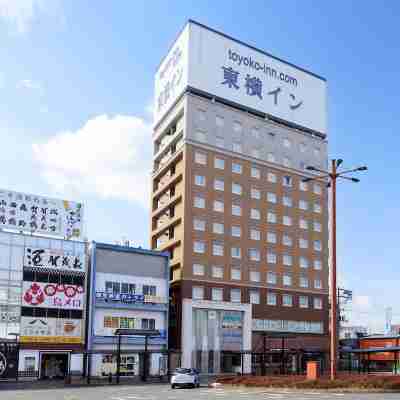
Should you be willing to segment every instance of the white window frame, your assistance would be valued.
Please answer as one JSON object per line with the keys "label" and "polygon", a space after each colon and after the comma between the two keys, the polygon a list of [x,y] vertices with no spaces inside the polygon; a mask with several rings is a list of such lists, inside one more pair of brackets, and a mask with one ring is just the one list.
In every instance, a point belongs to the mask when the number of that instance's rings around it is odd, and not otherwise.
{"label": "white window frame", "polygon": [[225,160],[221,158],[217,157],[215,157],[214,160],[214,168],[217,169],[224,170],[225,166]]}

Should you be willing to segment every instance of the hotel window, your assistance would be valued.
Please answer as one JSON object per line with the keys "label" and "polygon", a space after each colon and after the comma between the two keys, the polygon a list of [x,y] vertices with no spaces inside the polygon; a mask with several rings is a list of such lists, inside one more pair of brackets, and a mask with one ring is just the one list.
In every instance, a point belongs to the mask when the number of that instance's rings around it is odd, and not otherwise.
{"label": "hotel window", "polygon": [[267,242],[270,243],[276,244],[277,242],[277,237],[276,233],[272,232],[267,232]]}
{"label": "hotel window", "polygon": [[232,165],[232,172],[238,174],[242,174],[242,165],[238,163],[233,162]]}
{"label": "hotel window", "polygon": [[241,248],[237,247],[232,247],[231,250],[231,257],[234,258],[240,259],[241,257]]}
{"label": "hotel window", "polygon": [[195,218],[193,221],[193,224],[194,230],[201,231],[205,231],[205,228],[206,224],[205,220],[203,220]]}
{"label": "hotel window", "polygon": [[241,301],[241,290],[239,289],[231,289],[231,302],[235,302],[240,303]]}
{"label": "hotel window", "polygon": [[288,138],[284,138],[283,143],[284,147],[289,148],[291,147],[291,142]]}
{"label": "hotel window", "polygon": [[154,296],[156,296],[156,286],[152,285],[143,285],[142,289],[143,295]]}
{"label": "hotel window", "polygon": [[205,253],[205,242],[199,241],[194,241],[193,244],[193,251],[196,253],[202,254]]}
{"label": "hotel window", "polygon": [[277,258],[276,253],[269,251],[267,253],[267,263],[272,264],[276,264],[277,260]]}
{"label": "hotel window", "polygon": [[299,296],[299,307],[302,308],[308,308],[308,297],[306,296]]}
{"label": "hotel window", "polygon": [[199,112],[197,112],[198,120],[201,121],[205,121],[206,119],[206,111],[201,109],[196,110]]}
{"label": "hotel window", "polygon": [[308,190],[308,186],[307,182],[304,182],[301,180],[300,179],[299,186],[300,191],[306,191]]}
{"label": "hotel window", "polygon": [[308,210],[308,202],[304,200],[299,200],[299,208],[302,210]]}
{"label": "hotel window", "polygon": [[322,263],[320,259],[315,259],[313,263],[315,271],[316,270],[322,270]]}
{"label": "hotel window", "polygon": [[291,187],[293,184],[293,180],[291,176],[287,175],[286,175],[282,177],[282,182],[283,186],[287,187]]}
{"label": "hotel window", "polygon": [[299,238],[299,246],[301,249],[305,249],[308,248],[308,240],[303,238]]}
{"label": "hotel window", "polygon": [[292,276],[289,274],[284,274],[283,277],[283,285],[286,286],[291,286],[292,284]]}
{"label": "hotel window", "polygon": [[234,132],[241,132],[242,130],[242,124],[238,121],[234,121],[233,124],[233,128]]}
{"label": "hotel window", "polygon": [[288,266],[292,266],[292,256],[287,254],[284,254],[283,257],[283,265]]}
{"label": "hotel window", "polygon": [[283,216],[283,217],[282,221],[283,225],[287,226],[291,226],[292,225],[292,221],[290,216]]}
{"label": "hotel window", "polygon": [[308,228],[308,221],[304,219],[300,219],[299,222],[299,226],[302,230],[303,229],[307,230]]}
{"label": "hotel window", "polygon": [[241,153],[242,151],[242,144],[239,142],[233,142],[232,146],[232,150],[235,152]]}
{"label": "hotel window", "polygon": [[119,317],[104,316],[103,324],[104,328],[119,328]]}
{"label": "hotel window", "polygon": [[260,139],[260,130],[258,128],[254,127],[251,130],[251,135],[256,139]]}
{"label": "hotel window", "polygon": [[322,308],[322,299],[318,297],[315,297],[313,302],[314,304],[314,309],[316,309],[321,310]]}
{"label": "hotel window", "polygon": [[212,248],[213,252],[213,255],[216,256],[223,256],[224,254],[224,246],[222,242],[214,241],[213,242]]}
{"label": "hotel window", "polygon": [[277,282],[277,276],[275,272],[268,272],[267,275],[267,283],[269,284],[273,284],[274,286]]}
{"label": "hotel window", "polygon": [[135,327],[135,320],[134,318],[120,317],[120,328],[125,329],[134,329]]}
{"label": "hotel window", "polygon": [[277,201],[277,197],[275,193],[268,192],[267,195],[267,201],[272,203],[276,203]]}
{"label": "hotel window", "polygon": [[320,149],[319,147],[315,147],[314,150],[314,156],[318,158],[320,157]]}
{"label": "hotel window", "polygon": [[218,234],[223,234],[224,232],[224,224],[220,223],[213,223],[213,233]]}
{"label": "hotel window", "polygon": [[250,281],[255,282],[260,282],[260,273],[259,271],[251,270],[250,273]]}
{"label": "hotel window", "polygon": [[225,146],[224,138],[222,137],[216,136],[216,147],[222,148],[226,147]]}
{"label": "hotel window", "polygon": [[292,307],[293,303],[293,299],[292,295],[284,294],[282,296],[282,305],[285,307]]}
{"label": "hotel window", "polygon": [[267,215],[267,222],[270,223],[275,223],[277,222],[277,218],[276,214],[272,212],[268,212]]}
{"label": "hotel window", "polygon": [[292,247],[291,246],[293,245],[293,241],[291,237],[285,234],[282,237],[282,243],[286,246]]}
{"label": "hotel window", "polygon": [[197,286],[193,286],[192,289],[192,297],[193,299],[202,300],[204,299],[204,288],[202,287]]}
{"label": "hotel window", "polygon": [[234,268],[231,268],[231,279],[234,280],[241,280],[241,269],[236,267],[232,267]]}
{"label": "hotel window", "polygon": [[250,216],[252,219],[259,220],[260,218],[260,211],[257,209],[251,208]]}
{"label": "hotel window", "polygon": [[216,212],[224,212],[224,202],[219,200],[214,200],[213,206],[213,210]]}
{"label": "hotel window", "polygon": [[257,148],[253,148],[251,151],[251,156],[254,158],[260,158],[260,150]]}
{"label": "hotel window", "polygon": [[278,305],[277,304],[277,297],[276,293],[268,292],[267,295],[267,305],[274,306]]}
{"label": "hotel window", "polygon": [[300,279],[300,287],[303,288],[308,288],[309,286],[309,282],[307,277],[301,276]]}
{"label": "hotel window", "polygon": [[212,300],[215,301],[223,301],[223,289],[221,288],[212,288]]}
{"label": "hotel window", "polygon": [[291,160],[289,158],[285,157],[283,159],[283,165],[288,168],[291,167]]}
{"label": "hotel window", "polygon": [[195,133],[195,137],[197,141],[202,142],[206,142],[207,139],[206,132],[199,130],[198,129]]}
{"label": "hotel window", "polygon": [[241,206],[236,204],[232,204],[232,215],[237,216],[241,216],[242,214]]}
{"label": "hotel window", "polygon": [[276,183],[277,182],[277,178],[276,174],[270,172],[269,174],[268,172],[267,178],[268,182],[272,183]]}
{"label": "hotel window", "polygon": [[152,318],[143,318],[142,321],[142,329],[147,330],[154,331],[155,328],[156,330],[156,320]]}
{"label": "hotel window", "polygon": [[216,126],[219,127],[223,127],[224,125],[224,118],[222,116],[218,116],[217,114],[216,119]]}
{"label": "hotel window", "polygon": [[309,261],[306,257],[302,256],[299,259],[299,263],[301,268],[305,268],[305,269],[309,267]]}
{"label": "hotel window", "polygon": [[259,241],[261,238],[261,232],[259,230],[255,229],[250,229],[250,236],[251,240],[254,240]]}
{"label": "hotel window", "polygon": [[194,207],[199,208],[203,208],[204,210],[205,206],[205,198],[197,196],[195,196],[194,199]]}
{"label": "hotel window", "polygon": [[321,213],[321,205],[318,203],[314,203],[314,212],[317,213]]}
{"label": "hotel window", "polygon": [[287,207],[292,207],[292,198],[287,196],[283,196],[282,201],[283,199],[283,205]]}
{"label": "hotel window", "polygon": [[214,179],[214,189],[220,191],[224,191],[224,180],[220,179]]}
{"label": "hotel window", "polygon": [[205,272],[205,266],[201,264],[193,264],[193,275],[204,276]]}
{"label": "hotel window", "polygon": [[214,168],[223,170],[224,169],[225,161],[224,159],[219,158],[215,157],[217,158],[214,158]]}
{"label": "hotel window", "polygon": [[305,152],[307,147],[305,143],[300,143],[300,152],[304,153]]}
{"label": "hotel window", "polygon": [[322,249],[322,245],[320,240],[315,240],[314,243],[314,250],[317,251],[321,251]]}
{"label": "hotel window", "polygon": [[314,288],[317,289],[322,289],[322,283],[321,279],[315,279],[314,282]]}
{"label": "hotel window", "polygon": [[260,179],[261,177],[261,172],[259,168],[253,167],[251,169],[251,177],[256,179]]}
{"label": "hotel window", "polygon": [[221,279],[223,278],[224,268],[221,266],[212,266],[212,277],[215,278]]}
{"label": "hotel window", "polygon": [[270,162],[274,163],[275,161],[275,157],[274,153],[270,152],[267,155],[267,161]]}
{"label": "hotel window", "polygon": [[260,252],[259,250],[254,248],[250,248],[249,251],[249,259],[252,261],[260,261]]}
{"label": "hotel window", "polygon": [[250,304],[260,304],[260,295],[258,290],[250,290],[249,293],[249,298]]}
{"label": "hotel window", "polygon": [[203,165],[206,165],[207,163],[207,155],[205,153],[197,152],[196,150],[195,155],[195,163]]}
{"label": "hotel window", "polygon": [[259,199],[257,200],[261,199],[261,194],[260,190],[253,187],[251,189],[251,198],[254,199]]}
{"label": "hotel window", "polygon": [[321,225],[322,224],[316,221],[314,221],[313,226],[314,231],[317,232],[321,232],[322,228]]}
{"label": "hotel window", "polygon": [[234,237],[241,237],[241,227],[239,226],[232,226],[231,231],[231,235]]}
{"label": "hotel window", "polygon": [[242,193],[242,186],[240,184],[236,183],[232,183],[232,193],[234,194],[241,195]]}
{"label": "hotel window", "polygon": [[314,183],[313,188],[313,190],[314,194],[321,195],[322,191],[321,186],[318,184]]}

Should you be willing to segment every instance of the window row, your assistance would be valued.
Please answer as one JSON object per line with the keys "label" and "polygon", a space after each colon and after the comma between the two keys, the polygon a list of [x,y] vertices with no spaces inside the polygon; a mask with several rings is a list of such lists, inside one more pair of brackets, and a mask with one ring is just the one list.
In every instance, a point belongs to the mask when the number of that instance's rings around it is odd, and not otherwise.
{"label": "window row", "polygon": [[[206,208],[206,198],[200,195],[194,195],[193,206],[197,208],[204,209]],[[242,205],[235,201],[231,206],[231,214],[234,216],[242,216],[243,212]],[[225,207],[223,200],[214,200],[212,206],[212,210],[216,212],[225,212]],[[261,220],[261,210],[258,208],[250,208],[249,218],[256,220]],[[268,211],[266,216],[269,223],[277,223],[277,213],[273,211]],[[314,202],[313,205],[313,212],[318,214],[322,213],[321,203]],[[292,217],[288,216],[283,216],[282,223],[288,226],[292,225]],[[304,229],[308,229],[308,223],[306,222],[305,223],[301,222],[300,227]],[[299,221],[306,221],[301,217]],[[307,226],[306,228],[303,228],[303,226]],[[308,203],[307,208],[308,210]]]}
{"label": "window row", "polygon": [[[211,247],[211,254],[214,256],[225,256],[225,247],[224,242],[213,240]],[[206,254],[206,241],[198,240],[193,240],[193,252],[197,254]],[[262,257],[260,249],[256,248],[248,248],[247,251],[247,255],[250,261],[261,261],[263,257]],[[242,247],[231,246],[230,249],[230,254],[232,258],[241,259],[242,257]],[[266,258],[267,262],[273,264],[277,263],[277,254],[273,251],[267,249]],[[293,265],[293,256],[289,254],[282,254],[282,261],[284,265],[291,266]],[[320,240],[313,240],[313,250],[317,252],[322,252],[322,244]],[[301,266],[302,262],[299,261]],[[301,261],[302,257],[299,258]]]}
{"label": "window row", "polygon": [[[105,283],[105,291],[114,295],[123,294],[138,294],[136,284],[107,281]],[[142,285],[142,293],[140,294],[151,296],[157,296],[157,290],[156,286],[152,285]]]}
{"label": "window row", "polygon": [[[273,285],[277,285],[279,280],[282,286],[294,286],[293,275],[287,272],[280,276],[280,275],[270,270],[266,275],[266,283]],[[302,288],[306,288],[323,289],[322,281],[320,277],[315,278],[311,283],[307,276],[301,275],[298,279],[297,285]],[[195,263],[192,266],[192,271],[194,276],[206,276],[206,268],[205,264]],[[211,274],[212,278],[220,279],[224,279],[224,267],[222,266],[215,265],[211,267]],[[230,273],[231,280],[242,280],[242,273],[240,267],[235,266],[231,268]],[[249,281],[258,283],[261,282],[261,272],[256,270],[250,270],[249,275]]]}
{"label": "window row", "polygon": [[[229,234],[233,237],[242,237],[242,227],[239,225],[233,225],[229,228],[225,230],[225,224],[221,222],[212,222],[210,229],[212,233],[217,234]],[[205,232],[207,224],[205,219],[196,216],[193,220],[193,229],[196,231]],[[249,228],[249,239],[257,241],[260,241],[262,236],[262,231],[257,228]],[[266,234],[265,240],[269,243],[276,244],[278,243],[278,238],[277,233],[269,230]],[[294,243],[293,237],[287,234],[282,235],[281,243],[286,246],[292,247]],[[299,248],[309,248],[308,240],[304,238],[298,238]],[[313,230],[316,232],[321,232],[321,224],[315,220],[313,223]]]}
{"label": "window row", "polygon": [[[195,163],[202,165],[207,165],[207,155],[204,153],[195,152]],[[284,175],[281,179],[282,185],[286,187],[294,187],[294,182],[293,177],[289,175]],[[240,175],[243,173],[243,167],[241,163],[236,162],[232,162],[231,167],[232,173]],[[220,170],[225,170],[225,160],[222,158],[214,157],[214,168]],[[252,166],[250,176],[255,179],[261,180],[261,168]],[[266,180],[270,183],[278,183],[278,175],[272,172],[268,172],[266,176]],[[322,186],[318,183],[313,183],[313,193],[318,195],[322,195]],[[304,192],[309,190],[309,183],[303,182],[300,178],[299,183],[299,190]],[[202,184],[201,182],[198,184]]]}
{"label": "window row", "polygon": [[[284,307],[293,307],[295,302],[294,303],[295,296],[288,294],[284,294],[280,295],[274,292],[267,292],[266,298],[262,303],[272,306],[277,306],[279,299],[281,305]],[[320,311],[323,307],[323,301],[321,297],[312,297],[310,301],[310,296],[302,295],[298,297],[298,307],[303,308],[313,308]],[[241,303],[242,301],[242,290],[238,288],[231,288],[229,294],[230,298],[230,302]],[[192,298],[196,300],[204,300],[205,292],[205,288],[201,286],[192,286]],[[211,301],[224,301],[224,288],[211,288]],[[249,292],[248,302],[252,304],[261,304],[260,291],[256,289],[251,289]]]}
{"label": "window row", "polygon": [[129,329],[138,329],[151,330],[155,330],[155,319],[141,318],[142,319],[137,318],[121,317],[108,316],[104,316],[103,324],[104,328]]}

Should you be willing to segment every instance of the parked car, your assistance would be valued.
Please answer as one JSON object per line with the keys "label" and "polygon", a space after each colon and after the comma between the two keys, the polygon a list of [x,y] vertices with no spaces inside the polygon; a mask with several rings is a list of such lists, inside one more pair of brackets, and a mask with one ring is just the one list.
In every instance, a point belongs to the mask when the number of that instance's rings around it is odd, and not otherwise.
{"label": "parked car", "polygon": [[177,387],[189,387],[196,388],[200,387],[200,381],[199,374],[197,370],[192,368],[177,368],[172,375],[171,380],[171,388],[174,389]]}

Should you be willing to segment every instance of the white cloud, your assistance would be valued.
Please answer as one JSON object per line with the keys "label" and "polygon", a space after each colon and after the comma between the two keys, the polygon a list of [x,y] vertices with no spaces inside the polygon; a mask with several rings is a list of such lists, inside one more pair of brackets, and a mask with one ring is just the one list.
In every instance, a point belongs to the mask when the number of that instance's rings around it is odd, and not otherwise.
{"label": "white cloud", "polygon": [[2,20],[8,25],[14,29],[19,33],[24,33],[30,30],[32,24],[41,14],[49,12],[49,7],[54,7],[54,0],[51,2],[48,0],[0,0],[0,22]]}
{"label": "white cloud", "polygon": [[34,156],[42,169],[42,175],[58,194],[75,195],[94,194],[106,199],[121,199],[135,201],[148,208],[151,170],[151,126],[142,119],[134,116],[122,115],[112,117],[101,115],[88,120],[83,126],[76,131],[58,132],[45,143],[33,145]]}
{"label": "white cloud", "polygon": [[23,79],[18,82],[16,86],[18,90],[19,89],[23,89],[34,90],[42,91],[43,89],[42,85],[38,82],[28,79]]}

